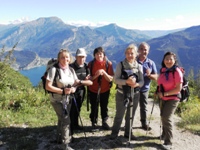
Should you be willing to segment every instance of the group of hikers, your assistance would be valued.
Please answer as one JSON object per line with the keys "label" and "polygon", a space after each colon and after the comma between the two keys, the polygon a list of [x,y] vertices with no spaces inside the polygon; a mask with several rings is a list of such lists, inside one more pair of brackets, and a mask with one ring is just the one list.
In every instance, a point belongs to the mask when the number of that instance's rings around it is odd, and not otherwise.
{"label": "group of hikers", "polygon": [[[160,103],[162,130],[162,134],[160,138],[165,141],[162,145],[164,149],[172,149],[173,129],[173,115],[177,107],[179,100],[177,96],[181,89],[183,80],[183,76],[179,68],[177,66],[177,59],[175,54],[171,52],[166,52],[161,63],[162,68],[160,69],[162,72],[158,73],[156,66],[154,61],[148,58],[150,47],[148,43],[142,42],[138,47],[134,44],[130,44],[124,51],[125,57],[122,61],[117,64],[115,74],[113,69],[112,62],[107,57],[103,48],[99,47],[95,48],[93,52],[94,59],[87,64],[86,61],[87,54],[84,48],[78,48],[75,55],[75,60],[74,62],[72,56],[68,50],[62,49],[59,52],[57,58],[58,62],[56,66],[51,67],[48,71],[45,88],[54,94],[49,94],[52,105],[58,117],[57,142],[62,143],[63,145],[63,149],[68,150],[73,149],[69,146],[73,136],[74,130],[81,130],[83,127],[79,125],[79,118],[81,107],[87,91],[91,110],[90,115],[91,126],[93,130],[97,128],[99,108],[101,113],[102,125],[103,130],[111,130],[110,140],[113,140],[117,138],[125,114],[125,124],[124,137],[133,140],[137,140],[137,137],[131,131],[136,110],[139,103],[140,109],[140,114],[141,128],[147,131],[151,130],[151,128],[147,122],[147,106],[151,80],[157,81],[157,91],[154,93],[160,98]],[[112,127],[108,125],[108,106],[110,90],[113,81],[116,85],[116,93],[115,97],[116,105],[115,115]],[[173,74],[169,71],[173,68],[176,70]],[[57,71],[59,71],[59,76],[57,75]]]}

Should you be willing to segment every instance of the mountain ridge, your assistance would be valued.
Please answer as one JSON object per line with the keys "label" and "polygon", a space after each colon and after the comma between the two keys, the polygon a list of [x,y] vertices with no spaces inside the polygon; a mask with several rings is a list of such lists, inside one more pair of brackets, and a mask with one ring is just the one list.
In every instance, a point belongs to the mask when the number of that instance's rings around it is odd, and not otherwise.
{"label": "mountain ridge", "polygon": [[[129,44],[133,43],[137,45],[141,42],[146,41],[151,47],[149,57],[155,61],[159,69],[162,57],[166,51],[172,51],[176,53],[181,65],[183,65],[188,71],[192,68],[198,70],[200,66],[197,64],[200,64],[198,60],[194,61],[195,57],[199,58],[198,50],[200,46],[198,42],[199,40],[200,26],[194,26],[189,28],[164,31],[157,30],[151,31],[143,30],[145,31],[127,29],[120,27],[115,24],[111,24],[95,28],[84,26],[78,27],[66,24],[58,17],[49,17],[47,18],[43,17],[32,21],[15,25],[0,26],[0,44],[3,48],[4,45],[9,48],[18,43],[15,55],[17,53],[29,51],[33,52],[34,59],[27,59],[26,58],[27,62],[23,64],[21,58],[25,57],[19,54],[17,60],[18,68],[27,68],[34,67],[33,64],[40,65],[40,63],[33,63],[31,61],[35,60],[39,61],[36,56],[41,59],[44,58],[51,58],[57,56],[57,52],[62,48],[66,48],[70,50],[74,54],[77,48],[82,47],[86,49],[88,53],[87,61],[91,60],[93,57],[92,53],[95,48],[101,46],[105,48],[106,54],[111,61],[113,61],[114,66],[125,57],[122,53]],[[26,66],[32,63],[29,67]],[[155,36],[159,34],[159,37]]]}

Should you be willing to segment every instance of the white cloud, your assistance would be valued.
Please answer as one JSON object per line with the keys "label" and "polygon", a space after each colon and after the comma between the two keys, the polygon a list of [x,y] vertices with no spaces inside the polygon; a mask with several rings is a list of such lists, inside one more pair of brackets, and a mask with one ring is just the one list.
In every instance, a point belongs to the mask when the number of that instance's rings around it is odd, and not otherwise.
{"label": "white cloud", "polygon": [[9,24],[20,24],[21,23],[30,21],[30,18],[28,17],[22,17],[13,21],[9,21]]}
{"label": "white cloud", "polygon": [[78,21],[67,21],[66,23],[71,25],[78,26],[78,27],[81,26],[87,26],[96,27],[103,26],[109,24],[108,22],[100,22],[96,23],[85,20],[80,20]]}

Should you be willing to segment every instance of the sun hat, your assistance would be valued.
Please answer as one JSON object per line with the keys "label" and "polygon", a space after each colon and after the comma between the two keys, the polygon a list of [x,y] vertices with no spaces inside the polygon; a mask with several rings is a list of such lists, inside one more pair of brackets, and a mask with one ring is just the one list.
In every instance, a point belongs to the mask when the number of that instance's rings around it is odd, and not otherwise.
{"label": "sun hat", "polygon": [[76,56],[87,56],[86,52],[84,48],[78,48],[76,52]]}

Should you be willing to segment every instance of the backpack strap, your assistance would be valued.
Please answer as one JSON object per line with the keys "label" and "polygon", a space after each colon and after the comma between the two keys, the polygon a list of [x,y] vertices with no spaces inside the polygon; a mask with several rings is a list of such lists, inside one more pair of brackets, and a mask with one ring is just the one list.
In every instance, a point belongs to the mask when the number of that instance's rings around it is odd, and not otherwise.
{"label": "backpack strap", "polygon": [[90,71],[87,64],[85,63],[84,62],[84,67],[86,71],[86,77],[89,73],[90,75]]}
{"label": "backpack strap", "polygon": [[120,62],[121,64],[121,76],[122,78],[122,73],[124,69],[124,66],[122,61]]}
{"label": "backpack strap", "polygon": [[90,63],[90,68],[89,66],[91,77],[92,75],[92,71],[95,59],[93,59]]}
{"label": "backpack strap", "polygon": [[[176,65],[171,69],[167,71],[170,73],[170,71],[173,75],[173,78],[177,67],[180,68]],[[166,71],[162,71],[163,69],[162,67],[160,70],[160,74],[162,74],[168,72],[165,70]]]}
{"label": "backpack strap", "polygon": [[56,86],[57,86],[56,79],[58,75],[59,79],[61,79],[61,76],[59,71],[59,67],[58,63],[54,64],[53,67],[55,67],[56,70],[55,75],[53,81],[53,85]]}

